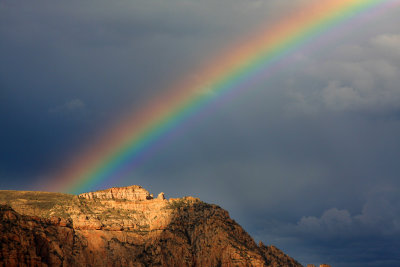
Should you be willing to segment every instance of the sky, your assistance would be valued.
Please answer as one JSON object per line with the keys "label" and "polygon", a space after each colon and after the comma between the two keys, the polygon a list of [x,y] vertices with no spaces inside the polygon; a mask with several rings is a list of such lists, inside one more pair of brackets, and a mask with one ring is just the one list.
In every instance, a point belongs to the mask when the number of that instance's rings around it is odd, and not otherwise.
{"label": "sky", "polygon": [[[258,241],[277,246],[303,264],[328,263],[335,267],[360,266],[400,266],[400,224],[400,28],[400,8],[394,8],[356,25],[348,24],[342,31],[329,32],[311,41],[309,45],[288,55],[290,62],[270,77],[262,79],[232,99],[212,108],[212,112],[192,123],[133,170],[127,179],[117,182],[109,180],[93,189],[115,186],[141,185],[153,193],[165,192],[167,197],[194,196],[223,208]],[[45,181],[56,179],[52,174],[65,167],[84,150],[93,147],[96,139],[113,129],[121,117],[159,95],[185,76],[200,81],[198,67],[212,63],[218,55],[235,44],[246,41],[256,30],[268,27],[306,4],[310,0],[129,0],[86,0],[56,1],[0,0],[0,189],[39,190]]]}

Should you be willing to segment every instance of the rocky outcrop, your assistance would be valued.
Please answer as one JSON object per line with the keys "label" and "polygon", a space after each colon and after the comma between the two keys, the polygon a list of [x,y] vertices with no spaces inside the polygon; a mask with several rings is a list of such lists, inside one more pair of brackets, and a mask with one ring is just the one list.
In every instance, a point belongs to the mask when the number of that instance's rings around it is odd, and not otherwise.
{"label": "rocky outcrop", "polygon": [[123,200],[140,201],[153,199],[153,198],[148,191],[140,186],[134,185],[133,186],[117,188],[112,188],[104,190],[93,192],[84,193],[79,195],[79,197],[89,199],[93,199],[116,200]]}
{"label": "rocky outcrop", "polygon": [[157,199],[162,200],[166,199],[165,198],[165,196],[163,192],[162,192],[158,194]]}
{"label": "rocky outcrop", "polygon": [[[43,219],[38,217],[24,216],[19,214],[9,207],[0,205],[0,266],[77,266],[80,261],[85,257],[84,252],[84,243],[76,235],[71,225],[64,221],[60,220]],[[72,255],[78,251],[78,257],[68,257],[68,255]]]}
{"label": "rocky outcrop", "polygon": [[229,216],[228,212],[215,205],[211,205],[192,197],[173,199],[165,199],[164,193],[160,193],[156,199],[150,198],[149,192],[138,186],[116,188],[74,196],[70,195],[32,192],[0,191],[0,203],[7,204],[0,207],[0,266],[189,266],[302,266],[274,246],[257,245],[251,237],[233,220]]}
{"label": "rocky outcrop", "polygon": [[292,258],[287,255],[273,245],[269,246],[265,246],[261,241],[259,245],[259,246],[266,260],[268,266],[277,267],[281,266],[290,267],[294,267],[299,266],[299,263]]}

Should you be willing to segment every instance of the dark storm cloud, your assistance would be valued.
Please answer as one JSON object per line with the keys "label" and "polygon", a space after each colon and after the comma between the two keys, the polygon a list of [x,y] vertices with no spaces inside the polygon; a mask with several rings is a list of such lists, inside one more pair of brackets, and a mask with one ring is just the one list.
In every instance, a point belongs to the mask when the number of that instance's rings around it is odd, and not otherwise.
{"label": "dark storm cloud", "polygon": [[[320,261],[330,262],[334,266],[396,266],[400,263],[400,259],[397,249],[400,243],[399,213],[400,203],[398,197],[399,189],[387,188],[382,188],[371,194],[359,214],[353,214],[345,209],[339,209],[333,208],[326,210],[318,217],[312,216],[302,217],[297,223],[284,225],[282,224],[276,225],[266,235],[280,239],[289,239],[283,242],[294,244],[299,243],[303,245],[292,249],[299,251],[303,251],[303,256],[305,251],[309,249],[321,257]],[[333,251],[331,254],[327,251]]]}
{"label": "dark storm cloud", "polygon": [[70,113],[79,112],[85,109],[85,105],[83,101],[79,99],[71,99],[73,100],[68,101],[61,105],[54,107],[50,109],[49,110],[50,113]]}
{"label": "dark storm cloud", "polygon": [[399,41],[399,35],[394,33],[381,33],[366,40],[363,38],[364,43],[351,42],[333,49],[326,55],[322,56],[314,62],[310,62],[308,57],[300,60],[307,67],[304,74],[315,81],[319,81],[323,88],[319,87],[310,88],[307,90],[298,89],[293,83],[287,87],[292,87],[291,93],[293,97],[299,105],[299,109],[306,109],[303,111],[318,111],[325,109],[339,111],[365,111],[370,113],[385,112],[392,112],[399,109],[400,91],[398,90],[400,67],[400,59],[398,49],[396,45]]}
{"label": "dark storm cloud", "polygon": [[[1,1],[0,18],[0,46],[1,54],[0,73],[2,120],[4,126],[1,135],[3,141],[2,168],[18,172],[23,170],[10,166],[24,164],[23,171],[37,169],[32,176],[40,175],[42,170],[49,166],[57,166],[52,159],[66,159],[95,135],[111,125],[121,113],[137,106],[181,77],[191,75],[196,78],[195,68],[211,58],[208,54],[213,54],[249,29],[246,24],[253,25],[264,19],[265,13],[273,13],[266,5],[257,1],[243,2],[222,1],[218,3],[211,1],[201,3],[189,1],[116,1],[85,1],[55,2],[43,0],[34,2],[24,1]],[[61,117],[47,112],[63,105],[74,98],[85,102],[86,114],[83,121],[78,115]],[[265,6],[268,12],[261,12],[260,7]],[[45,136],[46,143],[40,140]]]}
{"label": "dark storm cloud", "polygon": [[[399,262],[395,249],[399,247],[399,193],[400,110],[400,39],[398,10],[394,9],[381,18],[373,20],[365,27],[350,29],[336,40],[315,49],[302,49],[290,56],[291,64],[276,72],[271,78],[243,91],[235,99],[207,107],[208,114],[201,119],[190,119],[124,181],[107,181],[104,186],[139,184],[155,193],[163,191],[170,197],[193,195],[222,206],[258,240],[276,245],[303,263],[330,263],[334,266],[397,266]],[[183,0],[161,1],[0,1],[0,139],[0,186],[5,189],[25,189],[64,164],[114,124],[125,110],[135,109],[182,77],[191,77],[198,82],[197,67],[213,60],[214,56],[260,27],[289,14],[293,8],[308,1],[257,0],[251,1],[191,1]]]}

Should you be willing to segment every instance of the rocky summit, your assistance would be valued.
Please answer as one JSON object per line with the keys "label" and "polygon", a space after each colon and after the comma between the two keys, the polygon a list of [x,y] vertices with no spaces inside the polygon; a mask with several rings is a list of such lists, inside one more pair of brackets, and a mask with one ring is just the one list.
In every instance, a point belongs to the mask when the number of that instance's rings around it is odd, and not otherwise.
{"label": "rocky summit", "polygon": [[155,198],[146,190],[139,186],[130,186],[74,195],[44,192],[20,191],[0,191],[0,266],[211,266],[302,266],[274,246],[257,245],[254,241],[235,221],[230,218],[228,212],[218,206],[205,203],[196,198],[190,197],[166,199],[163,192]]}

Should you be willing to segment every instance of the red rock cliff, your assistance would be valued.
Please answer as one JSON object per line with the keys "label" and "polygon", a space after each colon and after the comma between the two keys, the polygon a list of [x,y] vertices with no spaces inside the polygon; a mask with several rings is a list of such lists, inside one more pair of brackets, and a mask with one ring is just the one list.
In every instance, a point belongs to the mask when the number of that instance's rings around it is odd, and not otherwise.
{"label": "red rock cliff", "polygon": [[155,200],[146,190],[139,186],[132,186],[123,188],[115,188],[82,194],[78,196],[40,192],[0,191],[0,203],[5,204],[0,207],[0,266],[302,266],[274,246],[257,245],[254,241],[229,215],[226,211],[215,205],[207,204],[196,198],[189,197],[166,200],[162,192]]}

